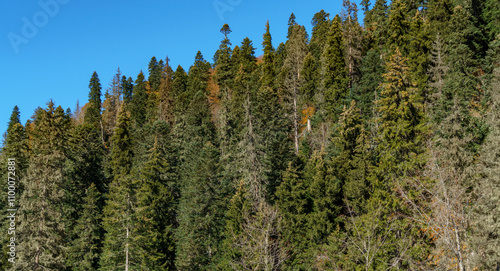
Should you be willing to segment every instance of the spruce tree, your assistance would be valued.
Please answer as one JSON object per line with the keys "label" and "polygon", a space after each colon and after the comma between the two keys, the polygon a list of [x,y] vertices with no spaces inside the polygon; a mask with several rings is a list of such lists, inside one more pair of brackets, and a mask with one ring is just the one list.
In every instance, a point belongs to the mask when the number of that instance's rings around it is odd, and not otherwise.
{"label": "spruce tree", "polygon": [[64,183],[66,176],[64,169],[64,161],[66,157],[66,150],[67,132],[70,126],[70,118],[59,105],[56,109],[54,103],[50,101],[46,109],[38,109],[35,115],[34,127],[30,135],[31,153],[26,177],[21,181],[24,186],[24,191],[21,197],[18,215],[19,221],[16,239],[17,245],[17,262],[10,270],[65,270],[65,252],[67,248],[65,241],[66,234],[63,216],[65,199]]}
{"label": "spruce tree", "polygon": [[[411,224],[407,219],[401,216],[409,212],[399,194],[404,193],[417,197],[418,191],[405,183],[405,178],[418,178],[425,162],[425,144],[429,136],[429,127],[424,114],[421,100],[410,76],[406,58],[403,57],[397,48],[387,65],[387,71],[384,75],[382,97],[377,103],[378,111],[380,115],[380,124],[377,149],[377,167],[372,178],[373,192],[367,205],[371,212],[379,212],[376,206],[382,204],[381,216],[389,223],[389,218],[395,215],[400,215],[400,220],[392,222],[392,229],[387,238],[391,238],[392,246],[386,250],[387,256],[383,261],[386,266],[397,257],[405,260],[396,262],[398,266],[413,266],[426,257],[428,246],[426,236],[417,229],[424,226]],[[396,240],[398,234],[404,234],[404,238]]]}
{"label": "spruce tree", "polygon": [[90,90],[89,95],[89,105],[85,112],[85,122],[89,123],[97,127],[101,124],[101,86],[100,81],[95,70],[90,80],[89,86]]}
{"label": "spruce tree", "polygon": [[345,49],[345,53],[347,69],[349,80],[349,87],[351,87],[356,76],[358,74],[359,66],[362,55],[362,29],[359,24],[357,15],[358,11],[356,3],[352,2],[348,0],[343,0],[343,6],[341,15],[342,23],[343,40]]}
{"label": "spruce tree", "polygon": [[110,156],[110,165],[113,178],[109,187],[109,193],[106,198],[106,204],[103,210],[103,227],[105,234],[103,245],[103,251],[99,262],[100,270],[126,270],[139,268],[141,266],[142,248],[136,239],[135,232],[135,227],[137,227],[136,213],[137,201],[136,197],[137,183],[130,173],[132,168],[132,153],[131,125],[128,112],[122,106],[116,128],[113,136],[111,139],[112,144]]}
{"label": "spruce tree", "polygon": [[361,212],[366,203],[368,196],[369,187],[368,178],[370,173],[371,165],[369,154],[369,139],[364,127],[364,123],[359,110],[356,106],[356,102],[352,101],[349,107],[345,107],[339,119],[339,124],[332,138],[332,164],[335,173],[342,184],[342,190],[344,205],[344,212],[349,213],[349,209],[357,213]]}
{"label": "spruce tree", "polygon": [[292,270],[294,267],[303,268],[307,268],[311,263],[310,261],[311,257],[307,253],[310,247],[314,245],[308,232],[309,228],[309,216],[313,207],[311,191],[309,190],[310,184],[309,180],[304,179],[303,174],[303,164],[299,159],[293,162],[289,162],[287,170],[284,172],[283,180],[275,193],[277,198],[276,202],[280,212],[283,216],[283,238],[290,246],[292,253],[288,261],[288,265]]}
{"label": "spruce tree", "polygon": [[498,216],[499,218],[500,209],[498,196],[500,192],[500,183],[497,177],[500,169],[500,164],[498,154],[499,138],[500,138],[498,109],[500,98],[500,68],[497,67],[494,72],[494,78],[490,89],[492,102],[487,118],[488,123],[491,129],[485,142],[482,149],[483,151],[480,159],[481,165],[481,173],[479,183],[476,188],[479,199],[476,205],[475,216],[475,221],[477,221],[476,234],[474,235],[475,243],[479,244],[479,251],[480,256],[479,267],[492,270],[499,267],[500,235],[499,225]]}
{"label": "spruce tree", "polygon": [[195,63],[190,69],[188,77],[188,90],[189,104],[182,119],[175,129],[183,128],[175,133],[180,150],[181,166],[180,195],[178,211],[179,226],[175,232],[177,254],[176,259],[176,268],[190,270],[201,270],[210,269],[216,259],[223,229],[223,222],[224,210],[226,206],[225,197],[228,184],[224,184],[220,176],[219,152],[216,139],[215,127],[211,120],[210,110],[207,95],[208,74],[210,66],[203,58],[202,53],[198,52],[195,58]]}
{"label": "spruce tree", "polygon": [[137,77],[133,89],[132,101],[130,109],[131,119],[133,122],[135,128],[141,128],[147,120],[147,104],[148,98],[145,79],[144,75],[141,71]]}
{"label": "spruce tree", "polygon": [[137,210],[138,224],[134,232],[136,240],[140,243],[143,249],[142,262],[142,266],[150,268],[152,270],[174,270],[175,248],[173,233],[177,224],[176,217],[176,202],[178,199],[178,194],[175,152],[170,144],[168,125],[165,121],[159,120],[154,125],[154,143],[152,147],[148,152],[148,159],[142,168],[140,176],[141,180],[140,187],[137,192]]}
{"label": "spruce tree", "polygon": [[263,49],[264,53],[263,57],[262,72],[261,79],[262,85],[268,87],[272,89],[275,87],[274,80],[275,76],[274,65],[274,48],[272,44],[272,38],[270,32],[269,20],[266,23],[266,31],[263,37]]}
{"label": "spruce tree", "polygon": [[344,48],[342,34],[340,17],[336,15],[332,22],[330,29],[328,33],[325,48],[321,58],[322,66],[322,91],[324,103],[322,106],[323,113],[331,120],[336,121],[341,110],[347,93],[348,81],[346,68],[344,60]]}
{"label": "spruce tree", "polygon": [[68,250],[68,264],[72,270],[97,270],[99,258],[101,251],[101,246],[103,234],[101,225],[102,219],[102,214],[99,206],[100,200],[100,194],[97,188],[93,183],[86,190],[86,195],[83,199],[83,210],[75,224],[74,231],[76,238],[72,241],[69,249]]}
{"label": "spruce tree", "polygon": [[[26,130],[20,122],[20,111],[18,106],[14,106],[7,127],[6,135],[4,133],[3,145],[1,149],[0,160],[3,165],[9,165],[9,158],[13,158],[15,163],[14,166],[16,176],[9,175],[7,166],[0,170],[0,173],[6,184],[8,184],[7,180],[12,181],[9,177],[14,178],[15,196],[14,208],[18,207],[19,198],[23,191],[23,188],[20,181],[26,173],[26,169],[28,165],[28,148]],[[5,245],[2,249],[2,254],[0,257],[0,268],[6,270],[12,264],[7,260],[10,256],[7,254],[10,248]],[[5,185],[1,191],[6,195],[0,198],[0,208],[3,210],[7,209],[9,196],[8,195],[8,185]],[[7,219],[0,222],[0,230],[7,233],[10,226]],[[0,237],[0,241],[4,244],[9,244],[11,235],[6,234]]]}
{"label": "spruce tree", "polygon": [[310,46],[309,50],[313,55],[316,59],[320,59],[327,41],[327,36],[330,28],[330,24],[329,13],[326,13],[323,9],[314,15],[311,22],[312,26],[312,35],[311,40],[309,46]]}

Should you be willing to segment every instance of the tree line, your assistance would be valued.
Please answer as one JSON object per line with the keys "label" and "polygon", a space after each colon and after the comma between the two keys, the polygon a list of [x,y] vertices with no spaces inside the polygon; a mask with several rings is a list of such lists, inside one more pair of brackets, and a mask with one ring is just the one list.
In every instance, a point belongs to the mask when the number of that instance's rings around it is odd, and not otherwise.
{"label": "tree line", "polygon": [[[291,13],[286,41],[274,47],[268,21],[262,42],[263,54],[257,58],[253,42],[247,38],[233,48],[227,23],[220,29],[222,40],[210,64],[199,51],[188,72],[179,65],[174,71],[168,58],[158,61],[154,56],[149,62],[148,77],[141,71],[135,79],[122,75],[119,69],[104,92],[96,71],[89,80],[89,102],[71,112],[50,101],[37,109],[25,125],[21,124],[19,107],[14,108],[4,138],[0,159],[5,166],[9,158],[16,158],[18,202],[16,264],[8,262],[8,234],[2,234],[1,270],[427,270],[493,270],[499,266],[500,124],[500,6],[497,0],[428,0],[362,1],[363,23],[359,23],[357,3],[343,0],[341,13],[333,16],[322,10],[313,15],[311,36]],[[1,197],[0,208],[7,209],[7,197]],[[2,232],[7,233],[8,222],[2,218]],[[6,166],[0,168],[4,181],[8,174]]]}

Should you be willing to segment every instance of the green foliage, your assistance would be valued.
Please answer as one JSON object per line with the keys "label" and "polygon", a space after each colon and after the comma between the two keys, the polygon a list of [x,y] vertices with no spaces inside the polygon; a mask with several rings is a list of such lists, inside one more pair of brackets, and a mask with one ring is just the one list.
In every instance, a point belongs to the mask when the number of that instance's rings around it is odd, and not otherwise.
{"label": "green foliage", "polygon": [[142,265],[154,270],[175,270],[174,260],[175,256],[174,230],[177,225],[176,216],[176,205],[179,195],[177,182],[176,161],[175,153],[169,142],[169,137],[168,124],[163,121],[157,121],[154,125],[155,141],[148,153],[148,158],[142,169],[140,176],[141,180],[140,187],[137,192],[137,208],[138,225],[134,232],[137,240],[143,248]]}
{"label": "green foliage", "polygon": [[144,75],[141,71],[137,77],[135,84],[133,88],[132,103],[130,108],[131,118],[134,124],[134,127],[139,128],[143,126],[146,121],[147,113],[146,108],[148,97],[146,87],[146,83]]}
{"label": "green foliage", "polygon": [[263,57],[262,72],[261,79],[262,85],[270,88],[274,90],[274,79],[275,75],[274,66],[274,48],[272,45],[272,38],[270,32],[269,20],[266,23],[266,31],[264,35],[263,34],[264,39],[262,44],[264,48],[263,49],[264,53]]}
{"label": "green foliage", "polygon": [[[158,60],[154,57],[149,61],[147,81],[142,71],[134,81],[117,71],[101,101],[101,84],[95,71],[89,82],[89,102],[73,115],[50,102],[47,108],[38,108],[24,127],[20,122],[19,107],[14,107],[3,142],[0,159],[4,166],[10,158],[16,158],[17,192],[20,197],[16,240],[17,264],[8,264],[7,247],[2,245],[1,270],[362,270],[493,269],[498,266],[498,119],[499,53],[498,0],[429,0],[361,1],[365,26],[360,26],[356,2],[343,0],[341,13],[333,18],[323,10],[313,15],[311,37],[292,12],[288,20],[287,39],[274,49],[268,21],[262,40],[263,56],[257,58],[251,39],[246,38],[232,49],[229,24],[221,26],[222,40],[211,64],[198,52],[188,73],[179,65],[174,72],[169,59]],[[0,175],[6,178],[8,168],[0,167]],[[6,197],[1,197],[0,208],[6,209]],[[0,228],[6,232],[7,221],[2,221]],[[0,241],[7,244],[7,234]]]}
{"label": "green foliage", "polygon": [[97,270],[99,257],[101,250],[101,245],[103,234],[101,226],[102,215],[99,207],[100,197],[100,193],[94,184],[91,184],[85,191],[86,196],[83,199],[82,210],[80,217],[77,219],[76,224],[73,230],[76,236],[72,242],[68,250],[68,264],[72,270]]}
{"label": "green foliage", "polygon": [[323,110],[326,110],[325,114],[332,120],[336,120],[342,109],[343,102],[347,94],[348,81],[346,68],[344,60],[344,50],[340,17],[337,15],[333,20],[329,31],[327,37],[325,48],[321,58],[322,66],[322,86],[324,101]]}
{"label": "green foliage", "polygon": [[332,165],[337,176],[342,184],[342,190],[345,209],[347,213],[354,212],[360,212],[367,203],[369,187],[368,178],[371,172],[371,164],[369,150],[369,139],[364,127],[364,123],[359,110],[356,106],[356,102],[352,101],[349,107],[345,107],[339,119],[339,124],[332,138],[333,152],[332,157]]}
{"label": "green foliage", "polygon": [[327,37],[330,27],[329,13],[326,13],[323,9],[315,14],[311,22],[312,26],[313,26],[312,31],[312,35],[311,40],[309,45],[310,51],[316,59],[320,59],[327,41]]}
{"label": "green foliage", "polygon": [[94,129],[98,129],[97,127],[100,127],[101,115],[101,85],[97,74],[95,70],[90,80],[89,86],[90,90],[89,95],[89,105],[87,109],[86,109],[84,121],[96,127]]}
{"label": "green foliage", "polygon": [[17,262],[11,270],[65,270],[65,253],[67,246],[64,242],[66,235],[63,214],[66,197],[64,187],[66,175],[64,171],[64,162],[66,158],[66,144],[70,123],[70,119],[60,106],[56,108],[51,100],[46,109],[38,109],[35,116],[34,128],[30,135],[31,152],[26,177],[21,180],[24,186],[24,191],[20,199],[18,216],[19,224],[16,230],[17,253],[16,258]]}

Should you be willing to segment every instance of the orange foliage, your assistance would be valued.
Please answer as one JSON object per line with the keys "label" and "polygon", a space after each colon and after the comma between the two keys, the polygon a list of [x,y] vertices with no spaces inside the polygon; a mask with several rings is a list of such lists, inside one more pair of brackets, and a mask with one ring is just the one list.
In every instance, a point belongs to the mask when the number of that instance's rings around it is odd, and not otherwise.
{"label": "orange foliage", "polygon": [[211,110],[212,116],[217,116],[218,111],[220,107],[220,101],[219,94],[220,92],[219,87],[215,80],[215,71],[214,69],[210,69],[210,74],[207,89],[208,87],[208,97],[209,103]]}

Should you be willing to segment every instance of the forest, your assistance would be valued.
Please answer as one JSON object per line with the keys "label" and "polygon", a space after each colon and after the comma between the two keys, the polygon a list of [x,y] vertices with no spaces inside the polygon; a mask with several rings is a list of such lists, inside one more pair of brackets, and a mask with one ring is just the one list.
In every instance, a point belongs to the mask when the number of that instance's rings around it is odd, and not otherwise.
{"label": "forest", "polygon": [[8,199],[8,185],[2,185],[0,208],[5,214],[0,223],[0,270],[388,270],[500,270],[500,2],[496,0],[382,0],[354,2],[343,0],[341,14],[333,15],[322,10],[313,15],[311,34],[290,15],[286,42],[273,46],[269,22],[262,22],[263,40],[254,42],[247,38],[233,46],[230,25],[224,24],[220,30],[221,42],[211,62],[198,51],[190,68],[171,67],[169,59],[150,58],[147,74],[141,72],[134,78],[123,75],[119,69],[104,90],[96,71],[90,76],[88,102],[70,111],[50,101],[35,110],[31,118],[22,125],[18,106],[13,109],[0,153],[2,183],[6,184],[15,168],[16,217],[15,222],[15,263],[12,256]]}

